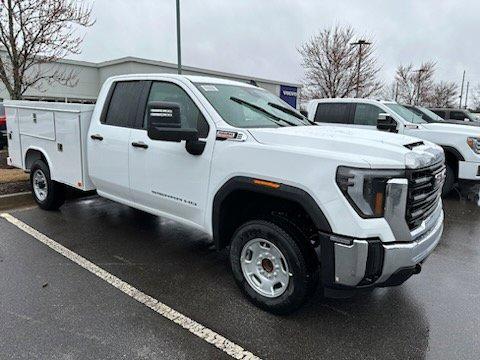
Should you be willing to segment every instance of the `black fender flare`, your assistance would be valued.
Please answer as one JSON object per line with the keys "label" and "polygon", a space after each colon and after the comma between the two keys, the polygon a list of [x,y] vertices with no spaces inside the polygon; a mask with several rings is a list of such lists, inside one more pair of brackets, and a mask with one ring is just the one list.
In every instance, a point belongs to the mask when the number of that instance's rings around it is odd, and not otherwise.
{"label": "black fender flare", "polygon": [[278,187],[261,186],[253,181],[260,180],[242,176],[238,176],[230,179],[218,190],[214,197],[212,215],[212,221],[213,237],[216,248],[220,250],[225,247],[230,239],[223,239],[220,232],[221,224],[221,218],[222,204],[227,197],[235,191],[241,190],[248,191],[292,201],[298,203],[306,212],[311,218],[318,230],[327,233],[331,233],[331,227],[324,214],[310,194],[303,190],[293,186],[277,183]]}
{"label": "black fender flare", "polygon": [[455,148],[451,146],[448,146],[440,145],[446,154],[449,153],[453,155],[459,161],[465,161],[465,159],[459,151]]}

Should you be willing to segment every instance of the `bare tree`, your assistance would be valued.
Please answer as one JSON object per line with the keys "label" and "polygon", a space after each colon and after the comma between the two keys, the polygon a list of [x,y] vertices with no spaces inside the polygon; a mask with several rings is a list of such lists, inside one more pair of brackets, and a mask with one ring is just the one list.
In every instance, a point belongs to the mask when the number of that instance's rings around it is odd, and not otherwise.
{"label": "bare tree", "polygon": [[[374,49],[372,45],[363,46],[361,52],[352,44],[357,38],[352,27],[346,26],[336,26],[331,29],[325,29],[300,46],[298,50],[303,59],[302,63],[305,73],[303,92],[305,98],[311,98],[326,97],[330,98],[355,96],[358,81],[359,97],[368,97],[378,93],[382,87],[382,83],[377,79],[380,69],[374,56]],[[358,71],[360,75],[357,80]]]}
{"label": "bare tree", "polygon": [[77,29],[83,27],[89,27],[95,22],[91,20],[91,7],[82,0],[0,0],[0,45],[1,49],[0,62],[0,79],[4,84],[12,99],[21,99],[22,95],[31,87],[41,90],[42,84],[55,82],[72,87],[77,83],[76,74],[72,71],[62,70],[55,62],[69,55],[80,53],[80,46],[84,37],[77,34]]}
{"label": "bare tree", "polygon": [[428,99],[427,104],[433,107],[453,107],[458,98],[458,88],[457,84],[453,82],[448,82],[442,81],[435,84]]}
{"label": "bare tree", "polygon": [[395,100],[396,98],[398,87],[396,82],[392,82],[384,85],[380,94],[381,98],[387,100]]}
{"label": "bare tree", "polygon": [[421,65],[417,70],[413,64],[405,65],[400,65],[397,69],[395,79],[398,84],[398,101],[410,104],[427,104],[434,84],[434,77],[436,64],[432,61],[421,63]]}
{"label": "bare tree", "polygon": [[479,84],[473,89],[472,94],[472,106],[473,110],[478,111],[480,111],[480,84]]}

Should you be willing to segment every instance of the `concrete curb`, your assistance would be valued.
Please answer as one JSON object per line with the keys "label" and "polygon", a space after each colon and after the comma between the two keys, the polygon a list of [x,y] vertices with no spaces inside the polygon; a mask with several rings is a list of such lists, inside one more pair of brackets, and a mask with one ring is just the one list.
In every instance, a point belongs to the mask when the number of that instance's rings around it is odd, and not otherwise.
{"label": "concrete curb", "polygon": [[20,192],[22,193],[17,193],[5,195],[0,195],[0,210],[2,211],[31,205],[35,205],[31,192]]}

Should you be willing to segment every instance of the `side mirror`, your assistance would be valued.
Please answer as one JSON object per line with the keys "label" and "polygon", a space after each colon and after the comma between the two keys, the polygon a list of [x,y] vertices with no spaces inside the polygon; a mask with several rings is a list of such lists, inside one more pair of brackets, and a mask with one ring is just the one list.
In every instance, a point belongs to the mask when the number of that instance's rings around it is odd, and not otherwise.
{"label": "side mirror", "polygon": [[187,129],[181,127],[180,107],[179,103],[161,102],[156,101],[148,103],[147,108],[147,125],[148,137],[153,140],[179,142],[183,140],[198,140],[198,133],[197,129]]}
{"label": "side mirror", "polygon": [[147,133],[149,138],[153,140],[176,142],[186,141],[185,145],[187,152],[193,155],[201,155],[205,149],[206,143],[205,141],[199,140],[198,130],[193,128],[181,128],[181,118],[180,105],[177,103],[154,101],[156,102],[149,102],[147,106]]}
{"label": "side mirror", "polygon": [[397,127],[397,123],[389,114],[385,113],[381,113],[378,115],[377,124],[377,129],[381,131],[394,132],[398,132]]}

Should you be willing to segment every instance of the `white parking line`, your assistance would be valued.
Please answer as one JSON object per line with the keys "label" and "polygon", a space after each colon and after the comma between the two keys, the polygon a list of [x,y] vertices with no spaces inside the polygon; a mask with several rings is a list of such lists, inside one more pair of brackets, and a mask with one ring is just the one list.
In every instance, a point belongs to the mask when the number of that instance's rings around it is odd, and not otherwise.
{"label": "white parking line", "polygon": [[233,342],[164,304],[158,300],[144,293],[77,254],[56,242],[18,219],[7,213],[2,213],[0,216],[23,231],[60,254],[69,259],[134,299],[148,307],[165,318],[172,321],[207,342],[213,345],[227,354],[236,359],[253,359],[257,360],[261,359]]}

